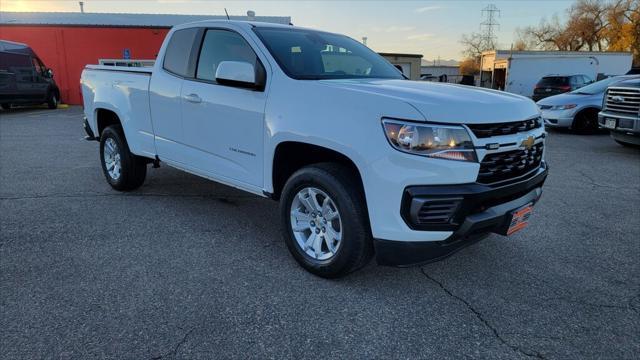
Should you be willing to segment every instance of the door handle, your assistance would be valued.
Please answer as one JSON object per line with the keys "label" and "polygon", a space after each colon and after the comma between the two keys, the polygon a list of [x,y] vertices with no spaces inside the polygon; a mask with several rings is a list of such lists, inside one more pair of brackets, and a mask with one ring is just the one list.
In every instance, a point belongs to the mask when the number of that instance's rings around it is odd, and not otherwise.
{"label": "door handle", "polygon": [[184,97],[185,100],[193,103],[201,103],[202,101],[202,99],[196,94],[192,94],[186,95]]}

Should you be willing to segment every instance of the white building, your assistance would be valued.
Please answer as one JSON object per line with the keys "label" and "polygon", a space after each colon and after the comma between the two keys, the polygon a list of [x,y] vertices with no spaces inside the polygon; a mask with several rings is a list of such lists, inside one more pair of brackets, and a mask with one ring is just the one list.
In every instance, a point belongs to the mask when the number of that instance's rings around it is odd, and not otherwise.
{"label": "white building", "polygon": [[527,51],[493,50],[482,53],[480,65],[481,69],[480,86],[490,88],[499,89],[525,96],[531,96],[534,86],[545,75],[568,75],[579,74],[586,75],[595,81],[604,75],[618,75],[627,73],[632,68],[632,54],[625,52],[548,51]]}

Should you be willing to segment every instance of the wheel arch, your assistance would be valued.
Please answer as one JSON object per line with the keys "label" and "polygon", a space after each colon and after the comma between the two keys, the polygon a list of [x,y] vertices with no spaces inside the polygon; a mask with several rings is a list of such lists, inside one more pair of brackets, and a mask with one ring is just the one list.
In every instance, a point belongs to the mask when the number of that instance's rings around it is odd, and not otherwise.
{"label": "wheel arch", "polygon": [[119,115],[114,111],[107,108],[100,107],[95,109],[94,110],[94,116],[96,124],[97,136],[101,135],[103,130],[108,126],[115,125],[121,125],[122,127],[122,122]]}
{"label": "wheel arch", "polygon": [[359,191],[361,191],[364,198],[364,190],[363,179],[360,170],[354,161],[350,157],[339,151],[326,147],[309,143],[294,141],[284,141],[277,144],[275,148],[272,163],[272,170],[271,179],[273,187],[273,193],[269,195],[275,200],[279,199],[286,182],[294,172],[303,167],[314,164],[326,162],[338,163],[343,165],[350,169],[355,177],[360,187]]}

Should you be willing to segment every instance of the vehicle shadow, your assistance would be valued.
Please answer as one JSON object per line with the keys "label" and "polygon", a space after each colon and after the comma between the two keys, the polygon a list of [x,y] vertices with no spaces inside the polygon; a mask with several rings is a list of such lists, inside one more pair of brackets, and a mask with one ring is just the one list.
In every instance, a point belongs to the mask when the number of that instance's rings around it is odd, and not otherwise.
{"label": "vehicle shadow", "polygon": [[65,104],[61,104],[57,109],[49,109],[46,104],[45,105],[25,106],[13,106],[9,109],[4,109],[0,108],[0,114],[19,114],[29,112],[53,111],[63,109],[69,108],[69,106]]}
{"label": "vehicle shadow", "polygon": [[[221,227],[234,229],[235,234],[234,238],[211,238],[210,249],[199,249],[205,253],[216,254],[211,262],[216,267],[233,258],[233,266],[239,268],[261,268],[261,276],[289,281],[310,281],[333,284],[328,286],[366,288],[380,288],[381,282],[385,283],[385,292],[401,291],[406,288],[406,282],[429,281],[421,272],[422,266],[400,267],[379,266],[373,257],[367,266],[341,279],[327,280],[308,273],[296,263],[286,246],[281,226],[279,202],[246,193],[236,189],[164,166],[155,173],[150,170],[150,176],[144,186],[138,190],[123,196],[156,196],[171,199],[172,213],[185,215],[183,217],[167,219],[175,227],[187,226],[197,217],[197,224],[206,224],[211,228]],[[453,255],[466,257],[471,256],[477,259],[486,258],[489,263],[491,255],[486,248],[479,248],[477,243]],[[445,261],[428,265],[430,269],[440,269],[446,266]],[[488,264],[477,263],[478,267],[474,272],[481,272]],[[491,236],[481,242],[492,242],[496,237]],[[193,232],[205,231],[194,227]],[[211,237],[222,236],[212,232]],[[193,244],[193,246],[201,246],[204,244]],[[257,254],[255,249],[261,249]]]}

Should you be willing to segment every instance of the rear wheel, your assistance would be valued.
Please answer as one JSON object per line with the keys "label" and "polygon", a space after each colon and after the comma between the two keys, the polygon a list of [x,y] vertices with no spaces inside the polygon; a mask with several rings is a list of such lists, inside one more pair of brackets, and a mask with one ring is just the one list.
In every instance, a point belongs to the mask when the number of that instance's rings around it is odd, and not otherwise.
{"label": "rear wheel", "polygon": [[599,128],[597,118],[597,111],[593,110],[586,110],[580,112],[575,116],[572,127],[577,133],[586,134],[592,134],[597,132]]}
{"label": "rear wheel", "polygon": [[341,277],[366,265],[373,255],[373,249],[365,203],[360,184],[350,169],[339,164],[321,163],[302,168],[291,176],[284,187],[280,204],[282,224],[286,244],[293,256],[300,265],[313,274],[327,278]]}
{"label": "rear wheel", "polygon": [[0,105],[3,110],[7,110],[11,109],[11,104],[9,103],[4,103],[0,104]]}
{"label": "rear wheel", "polygon": [[103,172],[108,183],[116,190],[125,191],[136,189],[142,185],[146,177],[146,170],[148,161],[144,158],[132,154],[129,149],[124,134],[120,125],[113,125],[104,129],[100,137],[100,155]]}
{"label": "rear wheel", "polygon": [[47,99],[47,105],[49,109],[56,109],[58,106],[58,102],[59,100],[55,92],[51,91]]}

